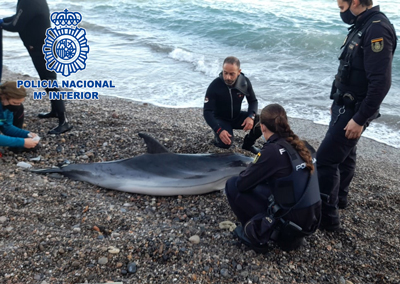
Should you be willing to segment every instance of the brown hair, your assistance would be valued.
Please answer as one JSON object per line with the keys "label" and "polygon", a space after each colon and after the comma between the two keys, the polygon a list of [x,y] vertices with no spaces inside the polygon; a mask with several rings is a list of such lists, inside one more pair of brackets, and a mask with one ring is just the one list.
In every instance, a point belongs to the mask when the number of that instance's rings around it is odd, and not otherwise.
{"label": "brown hair", "polygon": [[0,85],[0,95],[3,95],[7,97],[5,98],[12,99],[21,99],[27,97],[26,90],[22,85],[20,88],[17,88],[17,83],[14,81],[7,81]]}
{"label": "brown hair", "polygon": [[300,156],[306,163],[306,168],[313,174],[314,166],[312,162],[312,157],[310,152],[303,141],[296,135],[294,133],[289,126],[287,117],[286,112],[283,107],[278,104],[270,104],[263,108],[261,112],[260,119],[260,123],[264,125],[272,132],[278,134],[282,138],[283,138],[289,143],[290,143]]}
{"label": "brown hair", "polygon": [[240,69],[240,60],[237,58],[233,56],[228,56],[230,57],[225,58],[225,61],[224,59],[223,65],[227,64],[225,63],[235,65]]}

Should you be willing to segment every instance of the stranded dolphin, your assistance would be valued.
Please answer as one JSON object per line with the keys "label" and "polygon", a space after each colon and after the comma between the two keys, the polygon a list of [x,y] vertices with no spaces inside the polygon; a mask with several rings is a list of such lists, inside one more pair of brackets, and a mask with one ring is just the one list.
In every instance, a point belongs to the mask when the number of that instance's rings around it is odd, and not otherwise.
{"label": "stranded dolphin", "polygon": [[227,179],[240,173],[253,159],[243,155],[231,153],[223,154],[176,154],[171,152],[153,138],[143,133],[139,133],[147,145],[147,153],[132,158],[108,162],[85,164],[71,164],[57,168],[42,169],[30,170],[33,172],[41,174],[50,173],[58,173],[74,180],[83,181],[105,188],[134,193],[160,196],[191,195],[202,194],[223,189]]}

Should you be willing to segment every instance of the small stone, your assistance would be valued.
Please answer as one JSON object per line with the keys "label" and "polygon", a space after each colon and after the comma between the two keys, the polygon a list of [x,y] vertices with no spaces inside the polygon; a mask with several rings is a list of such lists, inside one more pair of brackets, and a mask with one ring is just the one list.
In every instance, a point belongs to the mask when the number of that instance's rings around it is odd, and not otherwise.
{"label": "small stone", "polygon": [[31,196],[34,197],[35,197],[35,198],[39,196],[37,193],[35,193]]}
{"label": "small stone", "polygon": [[136,263],[132,262],[133,263],[129,263],[127,267],[127,271],[130,273],[136,273],[137,269],[137,267]]}
{"label": "small stone", "polygon": [[120,234],[118,233],[113,232],[111,235],[111,237],[116,238],[120,236]]}
{"label": "small stone", "polygon": [[57,251],[61,254],[64,254],[65,252],[63,248],[61,248]]}
{"label": "small stone", "polygon": [[111,254],[118,254],[120,251],[118,248],[112,247],[108,247],[108,252]]}
{"label": "small stone", "polygon": [[103,265],[107,263],[108,263],[108,258],[106,257],[102,257],[98,259],[98,264]]}
{"label": "small stone", "polygon": [[13,229],[13,227],[9,226],[10,227],[6,227],[5,229],[7,232],[11,232]]}
{"label": "small stone", "polygon": [[123,263],[119,262],[116,264],[116,268],[121,268],[123,265]]}
{"label": "small stone", "polygon": [[198,244],[200,241],[200,237],[197,235],[193,235],[195,236],[191,236],[189,239],[190,242],[194,244]]}
{"label": "small stone", "polygon": [[36,274],[34,277],[35,280],[40,280],[41,279],[41,275],[40,274]]}
{"label": "small stone", "polygon": [[126,275],[127,274],[127,270],[123,269],[122,268],[121,273],[122,275]]}
{"label": "small stone", "polygon": [[73,261],[71,265],[73,266],[71,267],[79,267],[80,265],[79,261]]}
{"label": "small stone", "polygon": [[227,277],[229,276],[229,272],[228,269],[224,268],[223,269],[222,268],[220,272],[222,276]]}
{"label": "small stone", "polygon": [[1,216],[0,219],[0,223],[5,223],[6,222],[8,218],[5,216]]}
{"label": "small stone", "polygon": [[82,231],[81,230],[78,226],[77,228],[74,228],[73,231],[74,233],[78,233]]}
{"label": "small stone", "polygon": [[242,270],[242,265],[238,264],[236,268],[238,271]]}

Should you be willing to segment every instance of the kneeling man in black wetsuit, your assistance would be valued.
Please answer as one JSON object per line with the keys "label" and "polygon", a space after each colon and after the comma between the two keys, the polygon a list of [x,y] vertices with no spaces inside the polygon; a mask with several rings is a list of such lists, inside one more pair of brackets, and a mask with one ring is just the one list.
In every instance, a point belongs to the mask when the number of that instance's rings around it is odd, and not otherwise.
{"label": "kneeling man in black wetsuit", "polygon": [[[258,102],[249,79],[241,72],[239,59],[232,56],[225,59],[223,65],[223,70],[218,77],[210,85],[207,90],[204,103],[204,117],[207,123],[213,130],[216,136],[215,146],[222,148],[228,148],[232,145],[233,135],[233,129],[237,129],[250,130],[249,134],[245,136],[242,148],[256,154],[260,151],[254,145],[255,141],[261,136],[261,131],[259,126],[255,126],[260,118],[257,114]],[[249,105],[247,112],[241,110],[241,106],[245,96]]]}

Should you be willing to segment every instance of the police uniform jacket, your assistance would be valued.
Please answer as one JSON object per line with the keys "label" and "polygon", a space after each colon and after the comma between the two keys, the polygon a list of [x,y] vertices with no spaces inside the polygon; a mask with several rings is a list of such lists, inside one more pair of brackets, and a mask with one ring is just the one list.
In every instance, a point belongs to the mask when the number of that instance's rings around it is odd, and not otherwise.
{"label": "police uniform jacket", "polygon": [[[290,175],[292,171],[292,164],[289,156],[285,149],[277,143],[280,138],[277,134],[273,134],[263,146],[260,152],[255,159],[245,170],[241,172],[236,182],[236,185],[239,192],[243,193],[252,194],[252,189],[261,184],[266,184],[271,187],[274,186],[274,181],[280,178],[285,177]],[[321,203],[320,201],[307,208],[297,209],[292,210],[285,218],[297,224],[302,227],[305,232],[314,232],[320,219],[320,209]],[[266,208],[267,208],[269,204],[265,204]],[[244,194],[242,198],[246,198]]]}
{"label": "police uniform jacket", "polygon": [[384,14],[380,12],[379,6],[375,6],[361,14],[357,17],[356,23],[352,26],[344,44],[342,53],[339,58],[341,61],[338,72],[335,78],[335,86],[343,93],[350,92],[360,104],[357,112],[354,114],[353,119],[358,125],[363,125],[379,111],[379,107],[390,88],[391,84],[392,62],[397,40],[396,34],[394,28]]}
{"label": "police uniform jacket", "polygon": [[0,146],[17,147],[23,147],[25,142],[24,139],[28,137],[29,131],[24,130],[16,127],[12,124],[13,122],[13,114],[11,111],[3,109],[2,103],[0,103],[0,130],[4,135],[0,135]]}
{"label": "police uniform jacket", "polygon": [[50,18],[49,9],[46,0],[19,0],[17,4],[16,14],[12,17],[4,18],[4,22],[2,25],[2,29],[12,32],[18,32],[25,46],[29,49],[30,46],[40,50],[43,45],[46,34],[46,30],[50,27]]}
{"label": "police uniform jacket", "polygon": [[207,123],[216,133],[222,130],[218,122],[218,118],[227,121],[233,121],[238,118],[241,111],[241,107],[244,97],[246,97],[248,104],[248,116],[254,119],[254,116],[257,112],[258,106],[258,102],[249,79],[242,73],[238,77],[233,87],[226,85],[223,78],[222,73],[220,73],[219,77],[214,80],[210,85],[207,90],[204,103],[204,117]]}

